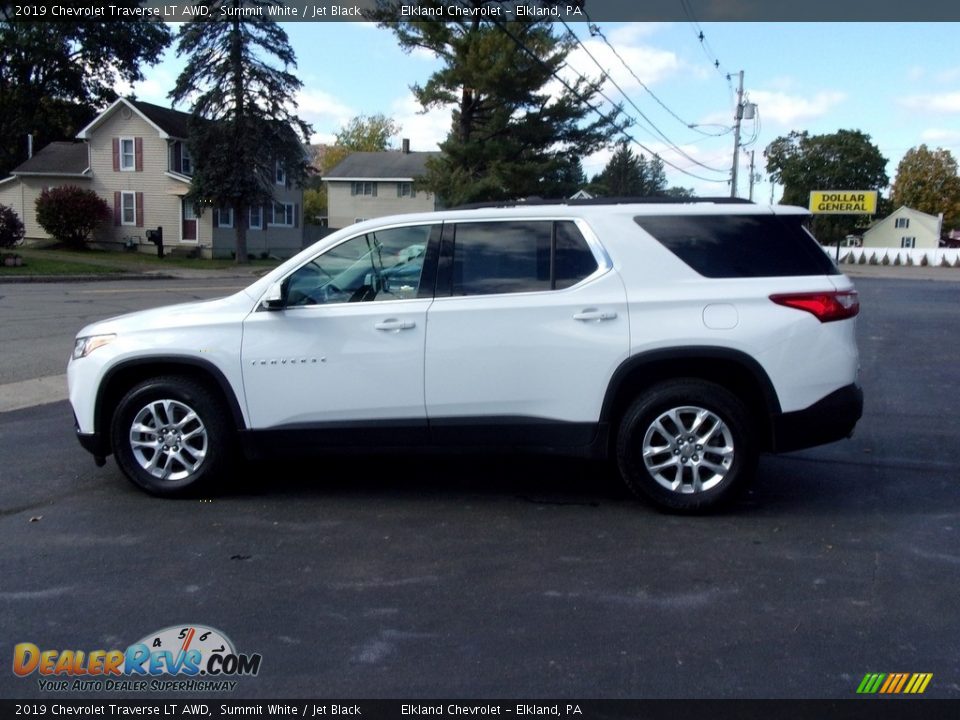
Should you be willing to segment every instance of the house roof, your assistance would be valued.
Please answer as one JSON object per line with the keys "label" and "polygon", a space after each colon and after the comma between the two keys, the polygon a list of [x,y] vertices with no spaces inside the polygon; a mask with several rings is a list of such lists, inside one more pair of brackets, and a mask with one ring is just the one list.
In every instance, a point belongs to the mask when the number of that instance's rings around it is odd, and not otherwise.
{"label": "house roof", "polygon": [[129,102],[154,124],[162,129],[171,137],[183,139],[188,136],[188,122],[191,115],[187,113],[137,100],[131,100]]}
{"label": "house roof", "polygon": [[440,152],[417,152],[386,151],[382,152],[354,152],[329,171],[322,179],[338,181],[363,180],[390,180],[411,181],[425,174],[426,163],[429,158],[440,155]]}
{"label": "house roof", "polygon": [[11,175],[55,175],[82,176],[89,169],[88,150],[85,143],[63,142],[58,141],[50,143],[37,152],[29,159],[11,171]]}
{"label": "house roof", "polygon": [[185,139],[187,135],[187,123],[191,114],[141,101],[127,98],[119,98],[78,133],[77,138],[82,139],[89,139],[91,133],[107,118],[119,108],[125,107],[137,114],[156,129],[161,138]]}

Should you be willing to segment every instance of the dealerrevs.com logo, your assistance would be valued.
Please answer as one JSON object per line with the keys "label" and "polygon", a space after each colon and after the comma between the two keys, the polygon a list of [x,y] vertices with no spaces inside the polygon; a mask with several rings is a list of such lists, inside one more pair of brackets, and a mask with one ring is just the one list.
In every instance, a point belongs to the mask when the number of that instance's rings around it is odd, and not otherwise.
{"label": "dealerrevs.com logo", "polygon": [[238,683],[238,677],[258,675],[262,658],[258,653],[248,654],[238,653],[229,638],[218,630],[200,625],[170,626],[149,635],[124,649],[64,650],[42,649],[32,642],[22,642],[14,646],[13,673],[23,679],[36,675],[40,691],[62,691],[233,691]]}

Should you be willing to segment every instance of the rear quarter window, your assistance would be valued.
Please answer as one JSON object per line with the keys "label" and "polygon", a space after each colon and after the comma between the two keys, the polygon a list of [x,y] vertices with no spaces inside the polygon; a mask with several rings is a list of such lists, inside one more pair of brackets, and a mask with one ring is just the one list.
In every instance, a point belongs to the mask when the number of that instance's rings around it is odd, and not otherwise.
{"label": "rear quarter window", "polygon": [[833,263],[811,235],[801,226],[802,216],[748,215],[675,215],[671,216],[636,216],[635,222],[681,260],[701,275],[711,278],[726,278],[831,275],[840,274]]}

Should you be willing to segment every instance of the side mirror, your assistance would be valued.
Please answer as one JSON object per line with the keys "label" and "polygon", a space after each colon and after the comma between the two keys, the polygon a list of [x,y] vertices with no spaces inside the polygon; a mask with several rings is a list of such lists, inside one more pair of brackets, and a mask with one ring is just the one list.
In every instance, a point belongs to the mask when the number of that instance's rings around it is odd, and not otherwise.
{"label": "side mirror", "polygon": [[285,299],[283,295],[283,291],[282,282],[274,282],[268,289],[266,293],[263,297],[260,304],[262,309],[270,311],[280,310],[285,307]]}

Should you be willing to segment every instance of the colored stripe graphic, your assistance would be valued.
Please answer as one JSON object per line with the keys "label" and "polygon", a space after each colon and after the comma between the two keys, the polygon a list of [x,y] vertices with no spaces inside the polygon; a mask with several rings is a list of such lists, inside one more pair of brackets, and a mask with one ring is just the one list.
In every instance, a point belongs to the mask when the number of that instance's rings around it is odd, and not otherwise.
{"label": "colored stripe graphic", "polygon": [[856,690],[857,694],[923,694],[933,677],[932,673],[866,673]]}

